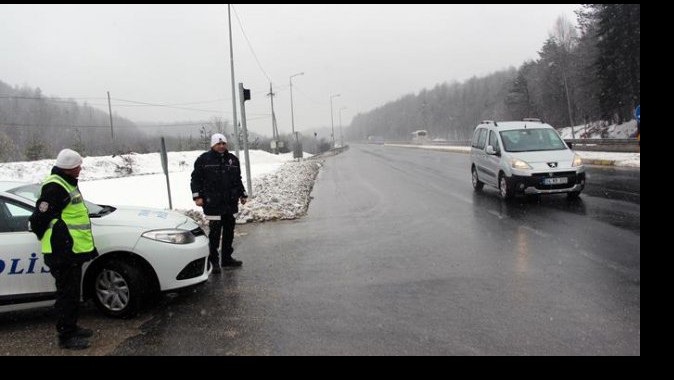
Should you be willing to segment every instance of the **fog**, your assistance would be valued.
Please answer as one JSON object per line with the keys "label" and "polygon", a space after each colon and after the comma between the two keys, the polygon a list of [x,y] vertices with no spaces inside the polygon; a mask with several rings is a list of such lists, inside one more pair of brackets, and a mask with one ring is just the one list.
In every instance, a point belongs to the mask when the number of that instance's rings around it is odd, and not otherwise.
{"label": "fog", "polygon": [[[363,113],[408,94],[446,82],[461,81],[511,67],[517,67],[527,60],[534,59],[559,15],[573,21],[579,5],[276,5],[242,4],[232,6],[233,51],[236,80],[252,91],[252,99],[245,104],[250,131],[270,136],[272,129],[269,82],[273,83],[275,115],[280,133],[291,133],[291,114],[289,76],[304,72],[292,78],[295,129],[308,135],[321,128],[348,124],[354,115]],[[39,87],[44,95],[84,101],[107,112],[107,90],[111,95],[113,112],[136,122],[173,123],[180,121],[206,121],[216,116],[231,120],[232,110],[227,5],[0,5],[0,80],[13,86]]]}

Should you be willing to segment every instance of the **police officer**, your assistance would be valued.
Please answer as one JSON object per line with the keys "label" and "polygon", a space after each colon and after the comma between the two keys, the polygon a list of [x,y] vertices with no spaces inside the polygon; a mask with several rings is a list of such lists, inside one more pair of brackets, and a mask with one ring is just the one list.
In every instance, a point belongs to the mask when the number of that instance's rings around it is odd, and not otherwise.
{"label": "police officer", "polygon": [[84,263],[95,258],[98,254],[94,244],[89,213],[78,187],[78,178],[81,170],[82,158],[77,152],[65,148],[58,155],[50,176],[43,182],[40,196],[36,203],[37,218],[30,223],[44,225],[45,229],[40,237],[45,263],[50,269],[51,275],[55,278],[56,292],[55,312],[59,347],[69,349],[83,349],[91,346],[87,339],[93,335],[93,331],[78,326],[82,268]]}
{"label": "police officer", "polygon": [[[226,138],[223,134],[217,133],[211,136],[211,149],[198,157],[194,164],[194,169],[191,175],[191,187],[193,199],[196,205],[203,208],[204,215],[209,222],[210,231],[209,236],[209,260],[213,268],[213,273],[221,273],[220,267],[237,267],[242,265],[241,261],[232,258],[235,221],[233,214],[238,213],[238,202],[245,204],[248,197],[242,182],[239,159],[228,151]],[[221,235],[222,239],[220,256],[218,252]]]}

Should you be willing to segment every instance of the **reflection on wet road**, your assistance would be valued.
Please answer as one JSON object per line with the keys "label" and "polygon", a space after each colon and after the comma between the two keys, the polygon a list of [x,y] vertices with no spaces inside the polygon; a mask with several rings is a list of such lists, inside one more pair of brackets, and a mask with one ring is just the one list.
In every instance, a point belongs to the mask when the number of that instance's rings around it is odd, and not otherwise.
{"label": "reflection on wet road", "polygon": [[316,182],[308,215],[298,220],[236,227],[244,235],[236,238],[236,256],[244,260],[243,268],[212,275],[206,285],[169,297],[151,310],[153,317],[141,326],[141,332],[110,351],[116,355],[640,355],[640,189],[638,172],[589,168],[587,192],[577,201],[567,201],[564,195],[523,198],[503,203],[494,188],[476,192],[471,188],[468,155],[379,146],[354,146],[346,152],[326,160]]}

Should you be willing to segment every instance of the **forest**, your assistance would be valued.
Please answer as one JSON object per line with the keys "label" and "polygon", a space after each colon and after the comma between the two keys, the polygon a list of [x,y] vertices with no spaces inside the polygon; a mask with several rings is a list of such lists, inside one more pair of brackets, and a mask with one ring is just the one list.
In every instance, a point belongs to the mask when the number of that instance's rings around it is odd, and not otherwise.
{"label": "forest", "polygon": [[[349,126],[343,129],[346,141],[365,141],[370,136],[381,136],[388,140],[409,141],[411,131],[426,129],[431,137],[455,141],[469,140],[474,127],[482,120],[520,120],[526,117],[538,118],[558,128],[595,122],[618,123],[633,118],[634,109],[640,102],[640,4],[586,4],[577,13],[578,28],[561,15],[551,27],[550,35],[538,52],[538,59],[482,77],[473,77],[463,82],[441,83],[430,89],[423,89],[417,94],[408,94],[370,111],[356,115]],[[76,100],[44,96],[39,88],[11,86],[0,80],[0,162],[35,160],[54,157],[65,146],[87,155],[98,155],[158,152],[159,137],[148,129],[118,115],[100,110],[107,108],[107,98],[88,99],[80,103]],[[209,135],[218,131],[232,137],[231,121],[215,117],[208,122],[184,128],[184,133],[166,136],[168,150],[188,150],[207,149]],[[329,140],[303,136],[304,151],[316,153],[330,148]],[[252,148],[270,150],[269,138],[250,134],[248,140]],[[285,147],[281,153],[288,151],[292,144],[292,135],[282,136]]]}
{"label": "forest", "polygon": [[389,140],[407,141],[411,139],[410,132],[421,129],[427,130],[431,138],[438,138],[454,141],[470,140],[474,127],[482,120],[520,120],[526,117],[538,118],[558,128],[590,123],[619,123],[633,118],[634,109],[640,102],[640,4],[586,4],[577,13],[578,29],[565,17],[558,18],[548,38],[538,53],[538,59],[525,62],[518,68],[511,68],[480,78],[474,77],[462,83],[440,83],[432,89],[423,89],[417,94],[409,94],[366,113],[356,115],[346,133],[349,140],[365,140],[369,136],[382,136]]}

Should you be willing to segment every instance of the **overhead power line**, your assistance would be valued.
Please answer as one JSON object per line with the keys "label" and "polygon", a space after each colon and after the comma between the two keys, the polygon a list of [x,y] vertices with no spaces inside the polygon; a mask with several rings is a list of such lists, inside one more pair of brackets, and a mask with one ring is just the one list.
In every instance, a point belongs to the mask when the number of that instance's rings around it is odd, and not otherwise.
{"label": "overhead power line", "polygon": [[258,66],[262,72],[265,77],[267,78],[268,82],[273,82],[272,80],[263,68],[245,32],[242,23],[234,6],[232,5],[231,7],[234,11],[235,17],[236,17],[239,24],[241,30],[249,48]]}
{"label": "overhead power line", "polygon": [[[81,125],[59,124],[34,124],[10,123],[0,122],[0,128],[5,127],[26,127],[33,128],[31,127],[43,128],[47,127],[62,128],[86,128],[84,129],[93,128],[109,128],[109,125]],[[210,121],[197,121],[199,122],[185,123],[159,124],[160,125],[127,125],[115,126],[115,129],[124,128],[134,128],[141,129],[167,127],[180,127],[201,126],[210,123]]]}
{"label": "overhead power line", "polygon": [[[230,98],[224,98],[205,101],[192,102],[168,104],[141,101],[117,98],[110,98],[116,102],[120,102],[133,103],[131,104],[123,104],[115,103],[114,108],[129,107],[160,107],[178,109],[216,114],[227,116],[231,116],[232,112],[220,110],[204,109],[188,107],[182,107],[179,105],[182,105],[214,103],[227,100]],[[84,106],[84,104],[77,103],[73,100],[61,99],[56,99],[44,97],[37,97],[23,96],[0,94],[0,99],[36,100],[58,103],[74,104],[78,106]],[[106,103],[86,103],[87,106],[95,106],[108,107],[107,101]],[[251,116],[269,117],[272,115],[265,113],[250,113]],[[107,96],[106,98],[78,98],[81,99],[96,99],[107,100]]]}
{"label": "overhead power line", "polygon": [[[205,112],[216,113],[220,114],[224,112],[220,110],[210,110],[176,106],[154,103],[143,102],[139,101],[128,100],[116,98],[112,98],[117,101],[122,101],[136,104],[136,106],[144,106],[161,107],[178,109]],[[123,105],[117,105],[115,106],[125,106]]]}

